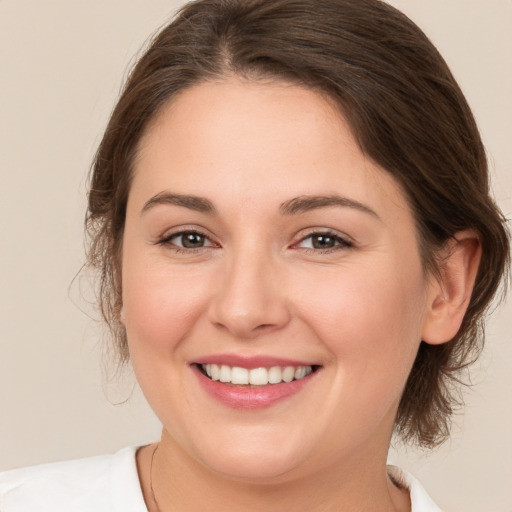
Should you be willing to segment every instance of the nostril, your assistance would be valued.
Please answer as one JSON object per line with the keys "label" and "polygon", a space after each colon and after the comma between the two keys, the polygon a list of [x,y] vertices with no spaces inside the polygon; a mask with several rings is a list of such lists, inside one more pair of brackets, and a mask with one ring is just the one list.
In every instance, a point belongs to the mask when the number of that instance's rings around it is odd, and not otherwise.
{"label": "nostril", "polygon": [[263,324],[256,326],[254,330],[264,331],[265,330],[269,330],[276,326],[272,325],[274,324]]}
{"label": "nostril", "polygon": [[208,314],[209,319],[217,328],[226,330],[238,338],[243,339],[249,339],[259,335],[264,334],[283,327],[289,322],[290,316],[286,300],[279,291],[273,289],[254,277],[250,279],[246,276],[230,275],[226,282],[211,298]]}

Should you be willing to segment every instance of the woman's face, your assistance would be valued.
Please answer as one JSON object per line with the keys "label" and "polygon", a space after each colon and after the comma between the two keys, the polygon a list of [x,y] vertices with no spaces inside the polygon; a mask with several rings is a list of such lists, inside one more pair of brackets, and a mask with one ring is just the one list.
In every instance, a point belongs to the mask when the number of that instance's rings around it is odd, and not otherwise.
{"label": "woman's face", "polygon": [[216,472],[251,480],[289,478],[386,454],[400,396],[420,343],[430,291],[419,257],[414,220],[404,197],[394,180],[361,152],[342,116],[319,94],[294,85],[243,82],[234,79],[198,85],[186,90],[161,112],[142,139],[127,208],[122,261],[124,319],[133,366],[146,397],[163,424],[167,437],[188,456]]}

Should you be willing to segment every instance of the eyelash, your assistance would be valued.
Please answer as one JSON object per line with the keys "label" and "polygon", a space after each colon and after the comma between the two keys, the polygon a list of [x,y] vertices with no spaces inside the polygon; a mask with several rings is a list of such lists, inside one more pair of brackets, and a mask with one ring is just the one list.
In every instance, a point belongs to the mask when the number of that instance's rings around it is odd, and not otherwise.
{"label": "eyelash", "polygon": [[299,248],[308,253],[314,253],[329,254],[336,251],[345,250],[354,247],[354,243],[349,240],[332,231],[326,230],[316,230],[318,231],[313,231],[303,237],[296,243],[291,247],[295,247],[309,239],[313,239],[315,237],[323,237],[327,238],[332,239],[336,245],[333,247],[321,249],[320,248],[308,247]]}
{"label": "eyelash", "polygon": [[[177,253],[196,253],[202,250],[212,248],[218,247],[218,244],[216,244],[205,234],[197,230],[193,229],[187,229],[179,231],[169,234],[157,242],[157,245],[168,246]],[[191,248],[181,247],[176,245],[171,242],[172,239],[182,237],[186,235],[195,235],[200,237],[209,242],[211,245],[204,246],[195,248]]]}
{"label": "eyelash", "polygon": [[[300,249],[307,253],[312,253],[329,254],[336,251],[348,249],[354,247],[354,243],[329,230],[325,231],[319,230],[311,232],[292,245],[291,247],[296,250]],[[219,245],[214,242],[205,234],[200,231],[192,229],[188,229],[172,233],[157,241],[156,245],[168,246],[177,253],[186,253],[191,254],[199,252],[205,249],[209,249],[219,247]],[[209,242],[210,245],[194,248],[179,247],[171,242],[172,239],[185,236],[186,235],[196,235]],[[336,246],[322,249],[311,247],[298,247],[300,244],[314,237],[323,237],[333,239]]]}

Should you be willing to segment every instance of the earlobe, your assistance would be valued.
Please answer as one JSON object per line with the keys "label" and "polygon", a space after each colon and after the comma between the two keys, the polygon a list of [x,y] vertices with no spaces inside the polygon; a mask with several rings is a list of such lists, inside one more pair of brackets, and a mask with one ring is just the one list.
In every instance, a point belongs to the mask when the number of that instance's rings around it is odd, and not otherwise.
{"label": "earlobe", "polygon": [[454,338],[460,327],[467,309],[475,283],[481,257],[481,246],[478,235],[474,230],[467,230],[458,233],[445,244],[439,255],[439,275],[431,277],[431,282],[429,289],[427,303],[428,308],[422,331],[422,339],[429,344],[441,344],[449,341]]}

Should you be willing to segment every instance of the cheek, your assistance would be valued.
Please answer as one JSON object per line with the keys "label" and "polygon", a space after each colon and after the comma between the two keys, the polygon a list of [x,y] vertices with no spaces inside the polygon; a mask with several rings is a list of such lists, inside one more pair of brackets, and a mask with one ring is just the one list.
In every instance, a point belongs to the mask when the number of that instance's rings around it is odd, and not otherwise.
{"label": "cheek", "polygon": [[339,378],[359,386],[373,385],[378,386],[380,381],[389,383],[400,388],[404,384],[413,362],[420,342],[424,310],[424,280],[419,264],[409,269],[394,265],[380,268],[373,267],[353,269],[347,268],[335,274],[321,286],[316,285],[315,293],[303,294],[304,300],[301,310],[306,323],[313,327],[317,336],[329,349],[341,373]]}
{"label": "cheek", "polygon": [[125,315],[125,326],[131,363],[138,381],[149,403],[163,424],[173,431],[179,431],[179,415],[169,415],[169,411],[177,411],[186,406],[186,394],[171,392],[181,387],[186,378],[187,360],[186,349],[188,340],[198,326],[198,321],[207,302],[205,295],[207,288],[198,275],[191,279],[190,272],[170,272],[158,265],[138,264],[135,258],[131,258],[124,267],[123,296]]}
{"label": "cheek", "polygon": [[147,349],[151,348],[161,353],[168,352],[176,347],[183,335],[190,330],[203,310],[207,301],[205,281],[205,276],[199,276],[189,272],[169,272],[168,268],[161,268],[160,264],[141,264],[136,260],[131,259],[123,266],[123,304],[125,315],[125,323],[130,350],[134,351],[136,345],[141,345]]}

